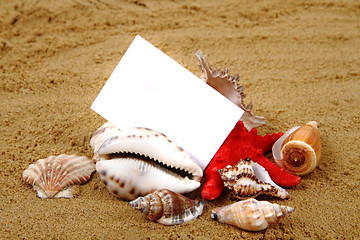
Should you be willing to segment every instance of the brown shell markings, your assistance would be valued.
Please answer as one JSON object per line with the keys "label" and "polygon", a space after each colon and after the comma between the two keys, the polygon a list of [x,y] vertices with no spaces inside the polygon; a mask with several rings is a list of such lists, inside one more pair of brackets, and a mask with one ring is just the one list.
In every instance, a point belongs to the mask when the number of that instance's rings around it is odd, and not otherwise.
{"label": "brown shell markings", "polygon": [[29,165],[22,175],[24,181],[32,186],[37,192],[38,197],[43,199],[48,198],[58,198],[62,197],[67,198],[73,197],[71,191],[65,191],[66,187],[75,184],[81,184],[86,182],[90,179],[91,175],[95,170],[95,165],[93,161],[84,156],[68,155],[63,154],[56,156],[50,156],[44,159],[40,159],[36,162]]}
{"label": "brown shell markings", "polygon": [[318,125],[316,121],[312,121],[301,127],[293,128],[288,131],[274,144],[273,149],[273,153],[275,162],[278,166],[283,168],[290,173],[298,175],[304,175],[308,174],[312,171],[319,165],[321,154],[320,134],[317,127]]}
{"label": "brown shell markings", "polygon": [[192,200],[182,195],[166,189],[162,189],[154,192],[143,197],[140,197],[128,203],[132,206],[132,207],[140,211],[151,219],[165,225],[172,225],[179,224],[190,221],[196,218],[202,214],[203,209],[204,205],[204,201]]}
{"label": "brown shell markings", "polygon": [[232,190],[232,198],[239,200],[249,198],[254,198],[260,195],[267,195],[283,199],[287,199],[290,197],[287,191],[274,183],[270,177],[267,171],[260,165],[248,158],[245,159],[241,159],[238,163],[233,166],[228,165],[227,167],[218,170],[221,177],[224,182],[224,186],[231,190]]}
{"label": "brown shell markings", "polygon": [[265,201],[258,201],[253,198],[241,201],[223,207],[219,207],[212,210],[211,215],[212,219],[220,222],[232,225],[245,230],[252,231],[260,231],[265,229],[271,224],[275,224],[282,218],[290,213],[294,211],[294,208],[286,206],[282,206]]}
{"label": "brown shell markings", "polygon": [[238,73],[233,76],[229,75],[230,69],[226,68],[222,71],[218,69],[213,71],[206,57],[201,50],[196,51],[196,55],[199,61],[199,66],[201,70],[201,74],[200,78],[213,88],[231,101],[245,111],[240,120],[244,122],[245,128],[249,131],[253,128],[261,127],[267,125],[264,117],[255,116],[252,112],[252,104],[250,103],[246,106],[243,100],[245,98],[244,87],[238,85],[239,77]]}
{"label": "brown shell markings", "polygon": [[93,150],[94,150],[94,154],[93,158],[94,162],[97,162],[101,160],[100,155],[99,157],[98,151],[101,146],[106,140],[114,135],[118,134],[120,131],[120,129],[116,127],[116,126],[109,122],[107,122],[104,124],[92,134],[90,141],[90,145]]}

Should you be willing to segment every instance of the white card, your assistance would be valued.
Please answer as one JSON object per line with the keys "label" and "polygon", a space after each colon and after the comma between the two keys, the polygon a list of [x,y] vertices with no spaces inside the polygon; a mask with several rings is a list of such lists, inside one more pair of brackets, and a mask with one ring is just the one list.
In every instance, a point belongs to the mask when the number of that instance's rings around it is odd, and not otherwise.
{"label": "white card", "polygon": [[164,134],[177,143],[184,149],[198,162],[202,169],[205,168],[242,115],[244,111],[234,104],[203,81],[145,40],[137,35],[91,106],[93,110],[121,129],[136,127],[145,127],[156,130]]}

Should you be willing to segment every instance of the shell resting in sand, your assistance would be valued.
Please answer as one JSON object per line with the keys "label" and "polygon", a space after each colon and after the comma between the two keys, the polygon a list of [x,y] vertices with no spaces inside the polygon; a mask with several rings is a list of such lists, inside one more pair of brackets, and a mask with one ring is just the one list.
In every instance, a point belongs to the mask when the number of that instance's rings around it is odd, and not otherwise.
{"label": "shell resting in sand", "polygon": [[312,121],[303,126],[294,127],[289,130],[280,138],[274,144],[272,149],[275,162],[278,166],[285,169],[289,173],[301,176],[308,174],[316,168],[319,164],[321,156],[321,150],[320,135],[317,122]]}
{"label": "shell resting in sand", "polygon": [[184,193],[192,191],[199,187],[203,172],[194,159],[183,149],[163,134],[154,130],[143,128],[129,128],[112,134],[98,149],[98,155],[100,160],[96,164],[96,170],[109,191],[121,199],[132,200],[137,197],[165,188],[178,193]]}
{"label": "shell resting in sand", "polygon": [[203,209],[204,205],[204,201],[200,201],[192,200],[180,194],[171,191],[166,189],[162,189],[154,192],[143,197],[140,197],[129,203],[132,207],[140,211],[146,215],[151,219],[165,225],[172,225],[179,224],[190,221],[196,218],[202,214]]}
{"label": "shell resting in sand", "polygon": [[271,224],[277,223],[278,221],[286,215],[294,211],[294,208],[271,203],[266,201],[258,201],[255,199],[249,199],[241,201],[226,206],[213,209],[211,215],[212,219],[220,222],[232,225],[245,230],[252,231],[260,231],[265,229]]}
{"label": "shell resting in sand", "polygon": [[24,181],[32,186],[37,192],[38,197],[43,199],[48,198],[62,198],[60,197],[68,198],[72,197],[71,191],[65,191],[65,188],[70,185],[84,183],[88,181],[95,169],[95,165],[92,160],[90,160],[86,157],[83,156],[69,155],[62,154],[57,156],[50,156],[44,159],[40,159],[36,162],[28,166],[28,168],[23,172],[22,176]]}

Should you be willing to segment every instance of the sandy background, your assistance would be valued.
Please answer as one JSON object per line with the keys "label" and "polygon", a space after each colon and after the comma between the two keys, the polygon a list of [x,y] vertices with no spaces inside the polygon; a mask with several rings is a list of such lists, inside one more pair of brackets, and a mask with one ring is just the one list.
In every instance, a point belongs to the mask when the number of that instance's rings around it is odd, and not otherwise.
{"label": "sandy background", "polygon": [[[358,239],[360,235],[359,165],[360,45],[360,3],[356,1],[204,1],[117,1],[113,0],[91,1],[51,1],[0,0],[0,7],[0,165],[0,239],[221,239],[335,239]],[[75,198],[69,199],[40,200],[32,189],[20,179],[23,170],[38,159],[63,153],[93,156],[89,144],[91,134],[105,121],[89,107],[137,33],[195,74],[200,76],[195,53],[200,48],[214,67],[229,67],[232,73],[238,72],[247,95],[246,102],[253,101],[254,113],[267,119],[268,126],[257,129],[261,135],[282,131],[312,120],[318,120],[322,144],[322,161],[319,168],[303,179],[299,186],[288,189],[292,199],[284,201],[273,199],[269,201],[295,207],[295,212],[265,231],[252,233],[213,221],[209,216],[212,208],[230,203],[228,192],[213,202],[206,202],[203,215],[196,220],[182,225],[166,227],[150,221],[123,201],[111,196],[95,173],[87,184],[81,186]],[[191,198],[200,199],[200,190],[187,195]]]}

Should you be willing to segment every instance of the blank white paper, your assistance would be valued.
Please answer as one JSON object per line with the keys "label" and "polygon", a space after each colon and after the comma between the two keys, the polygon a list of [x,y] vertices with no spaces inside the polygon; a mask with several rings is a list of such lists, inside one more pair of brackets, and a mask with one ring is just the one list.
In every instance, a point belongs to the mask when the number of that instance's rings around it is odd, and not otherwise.
{"label": "blank white paper", "polygon": [[158,131],[166,135],[189,153],[200,165],[204,169],[220,147],[243,113],[241,109],[189,71],[141,37],[137,35],[93,103],[90,108],[121,129],[136,127],[147,127]]}

